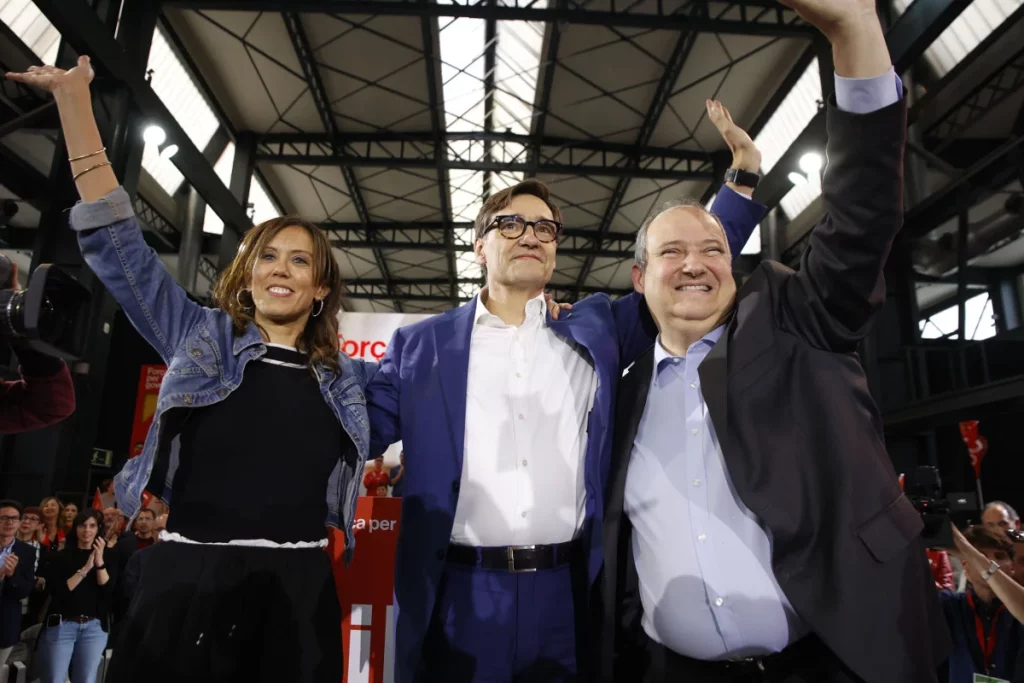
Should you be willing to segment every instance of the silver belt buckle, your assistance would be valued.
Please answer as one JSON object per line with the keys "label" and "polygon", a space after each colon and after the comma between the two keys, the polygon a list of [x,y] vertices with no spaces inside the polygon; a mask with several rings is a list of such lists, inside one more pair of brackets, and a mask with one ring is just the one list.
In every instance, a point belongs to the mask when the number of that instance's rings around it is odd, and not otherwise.
{"label": "silver belt buckle", "polygon": [[508,546],[507,549],[508,571],[512,573],[521,573],[536,572],[537,568],[517,569],[515,566],[514,552],[518,550],[532,550],[536,548],[535,544],[525,546]]}

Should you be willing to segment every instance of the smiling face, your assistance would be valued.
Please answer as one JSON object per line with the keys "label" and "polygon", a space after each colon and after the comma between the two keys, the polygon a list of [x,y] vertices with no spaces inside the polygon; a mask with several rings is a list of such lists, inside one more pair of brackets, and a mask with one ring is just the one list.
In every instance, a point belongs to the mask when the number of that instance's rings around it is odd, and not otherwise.
{"label": "smiling face", "polygon": [[709,332],[722,322],[731,310],[736,296],[736,284],[732,274],[731,259],[722,227],[707,213],[692,207],[677,207],[664,212],[651,222],[647,229],[646,267],[634,266],[634,284],[637,291],[643,294],[653,315],[660,326],[677,323],[704,328]]}
{"label": "smiling face", "polygon": [[60,506],[56,499],[51,498],[44,501],[41,506],[42,516],[43,520],[49,525],[54,524],[57,520],[60,513]]}
{"label": "smiling face", "polygon": [[34,534],[40,526],[40,516],[34,512],[26,512],[22,517],[20,528],[20,532],[25,535]]}
{"label": "smiling face", "polygon": [[314,310],[314,300],[326,297],[329,290],[316,282],[314,263],[314,246],[312,236],[304,227],[290,226],[280,230],[256,256],[251,273],[250,288],[256,311],[256,322],[271,321],[277,325],[306,319]]}
{"label": "smiling face", "polygon": [[[513,239],[504,238],[497,229],[491,229],[481,238],[476,240],[474,246],[478,261],[486,267],[488,284],[493,283],[520,290],[540,291],[546,286],[552,275],[555,264],[557,241],[543,242],[537,239],[533,227],[528,227],[520,237]],[[507,207],[498,211],[496,215],[519,215],[529,222],[541,219],[555,220],[555,216],[546,202],[539,197],[528,194],[514,196]]]}
{"label": "smiling face", "polygon": [[99,527],[95,518],[90,516],[77,526],[76,530],[78,541],[78,547],[83,549],[92,547],[93,543],[96,539],[98,533]]}

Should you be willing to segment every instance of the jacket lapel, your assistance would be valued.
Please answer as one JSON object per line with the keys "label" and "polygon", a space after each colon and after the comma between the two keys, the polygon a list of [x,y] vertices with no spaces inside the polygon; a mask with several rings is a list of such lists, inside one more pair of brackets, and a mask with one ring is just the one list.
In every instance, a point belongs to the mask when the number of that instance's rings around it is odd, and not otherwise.
{"label": "jacket lapel", "polygon": [[729,446],[730,433],[728,427],[728,394],[727,390],[728,376],[728,350],[729,342],[737,317],[733,315],[722,336],[697,370],[701,381],[701,392],[706,402],[721,447],[724,453],[732,452]]}
{"label": "jacket lapel", "polygon": [[[605,512],[606,530],[612,531],[612,527],[618,528],[623,512],[624,492],[629,461],[633,445],[645,408],[652,376],[654,355],[652,347],[635,362],[626,369],[619,385],[615,419],[617,430],[613,439],[611,470],[609,475],[610,487]],[[617,531],[613,531],[612,538],[605,538],[605,549],[613,549],[617,547]]]}
{"label": "jacket lapel", "polygon": [[458,468],[461,472],[464,453],[466,402],[468,382],[468,368],[470,345],[473,323],[478,297],[475,298],[449,314],[434,328],[434,332],[442,402],[444,403],[450,435]]}

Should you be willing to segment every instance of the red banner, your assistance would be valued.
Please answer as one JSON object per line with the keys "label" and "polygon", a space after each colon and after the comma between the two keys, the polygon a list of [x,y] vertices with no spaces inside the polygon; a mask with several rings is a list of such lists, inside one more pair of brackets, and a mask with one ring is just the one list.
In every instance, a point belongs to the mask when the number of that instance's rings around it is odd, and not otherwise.
{"label": "red banner", "polygon": [[344,536],[332,528],[329,546],[342,613],[343,683],[390,683],[394,678],[394,624],[393,591],[395,558],[402,499],[385,497],[359,497],[353,527],[357,550],[350,565],[346,568],[343,560]]}
{"label": "red banner", "polygon": [[165,365],[143,365],[141,369],[136,406],[129,449],[129,457],[134,457],[141,454],[148,431],[156,411],[159,391],[162,381],[167,369]]}
{"label": "red banner", "polygon": [[979,420],[960,421],[959,425],[962,438],[968,450],[971,463],[976,475],[976,479],[980,479],[982,461],[988,449],[988,444],[986,438],[980,435],[978,430]]}

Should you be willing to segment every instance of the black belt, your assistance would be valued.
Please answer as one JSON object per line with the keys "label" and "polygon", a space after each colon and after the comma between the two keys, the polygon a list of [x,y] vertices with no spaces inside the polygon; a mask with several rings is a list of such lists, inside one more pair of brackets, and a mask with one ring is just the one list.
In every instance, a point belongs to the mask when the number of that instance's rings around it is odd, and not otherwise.
{"label": "black belt", "polygon": [[764,656],[718,661],[695,660],[679,654],[649,639],[648,640],[648,655],[662,659],[660,669],[671,678],[686,675],[695,675],[699,677],[711,676],[705,680],[738,681],[763,681],[774,675],[784,674],[818,661],[825,653],[829,653],[829,661],[834,658],[818,637],[810,635],[790,645],[780,652]]}
{"label": "black belt", "polygon": [[447,551],[446,560],[451,563],[486,569],[501,569],[516,573],[550,569],[570,563],[574,559],[582,556],[582,544],[576,540],[559,544],[547,545],[480,547],[450,544]]}

